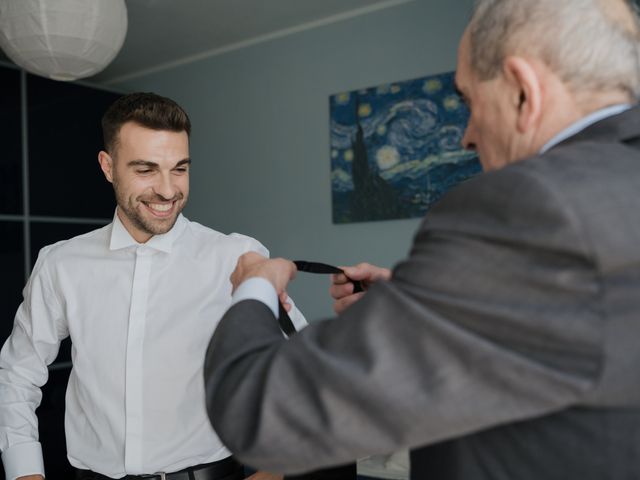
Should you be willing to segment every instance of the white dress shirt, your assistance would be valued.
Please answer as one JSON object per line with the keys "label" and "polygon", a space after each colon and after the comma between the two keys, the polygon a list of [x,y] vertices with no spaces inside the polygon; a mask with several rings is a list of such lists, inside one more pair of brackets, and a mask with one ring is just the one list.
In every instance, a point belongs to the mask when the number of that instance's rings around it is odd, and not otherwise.
{"label": "white dress shirt", "polygon": [[[239,255],[251,250],[268,256],[267,250],[254,239],[238,234],[224,235],[180,216],[170,232],[152,237],[146,244],[138,244],[128,233],[116,215],[112,223],[98,230],[42,248],[24,292],[24,300],[17,311],[13,332],[0,352],[0,447],[8,480],[27,474],[44,473],[35,412],[41,398],[40,388],[48,379],[47,367],[56,357],[61,340],[71,335],[73,365],[67,389],[65,424],[69,460],[74,466],[117,478],[130,474],[167,472],[222,459],[230,455],[210,426],[205,408],[203,361],[209,340],[220,318],[230,305],[232,288],[229,278]],[[298,329],[306,324],[303,315],[294,308],[290,317]]]}

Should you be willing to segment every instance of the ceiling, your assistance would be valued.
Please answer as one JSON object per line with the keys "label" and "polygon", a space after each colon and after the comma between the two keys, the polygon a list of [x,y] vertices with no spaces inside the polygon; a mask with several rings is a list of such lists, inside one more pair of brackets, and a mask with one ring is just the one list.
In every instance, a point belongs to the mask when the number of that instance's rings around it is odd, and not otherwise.
{"label": "ceiling", "polygon": [[128,31],[123,47],[111,64],[102,72],[87,80],[108,84],[207,56],[228,51],[305,29],[409,2],[414,0],[126,0],[128,12]]}
{"label": "ceiling", "polygon": [[[196,59],[238,48],[305,29],[409,2],[415,0],[125,0],[128,10],[128,32],[122,49],[116,58],[106,69],[90,80],[107,84]],[[637,5],[640,0],[633,0]]]}

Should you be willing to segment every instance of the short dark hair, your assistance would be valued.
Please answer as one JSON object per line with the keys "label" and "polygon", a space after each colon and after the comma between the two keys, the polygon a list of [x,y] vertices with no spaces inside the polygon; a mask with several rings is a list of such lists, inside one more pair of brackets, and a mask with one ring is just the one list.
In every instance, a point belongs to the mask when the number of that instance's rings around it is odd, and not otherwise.
{"label": "short dark hair", "polygon": [[185,131],[189,137],[191,130],[191,125],[188,115],[177,103],[170,99],[150,92],[137,92],[122,96],[109,107],[102,118],[102,124],[104,147],[109,154],[113,154],[117,146],[120,128],[127,122],[134,122],[144,127],[155,130],[166,130],[176,132]]}

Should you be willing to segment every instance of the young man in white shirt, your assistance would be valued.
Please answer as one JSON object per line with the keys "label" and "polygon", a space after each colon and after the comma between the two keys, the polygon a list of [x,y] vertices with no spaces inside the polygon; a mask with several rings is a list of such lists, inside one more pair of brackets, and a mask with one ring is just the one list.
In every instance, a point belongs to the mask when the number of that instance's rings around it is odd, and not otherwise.
{"label": "young man in white shirt", "polygon": [[[7,479],[42,479],[45,474],[35,412],[41,398],[40,388],[47,380],[47,366],[56,358],[61,340],[71,336],[73,365],[67,389],[65,424],[68,457],[81,479],[136,478],[155,474],[158,479],[236,480],[244,477],[241,465],[234,461],[209,424],[205,408],[202,365],[209,338],[231,300],[230,275],[239,256],[247,251],[268,252],[258,241],[238,234],[225,235],[188,220],[180,214],[188,200],[190,163],[189,152],[190,119],[181,107],[171,100],[151,93],[135,93],[119,98],[102,117],[105,148],[97,157],[106,179],[113,184],[117,207],[112,223],[100,229],[42,248],[24,293],[24,300],[17,312],[13,331],[0,353],[0,446]],[[293,307],[291,318],[297,327],[305,324],[301,313]],[[260,471],[253,478],[281,478]]]}

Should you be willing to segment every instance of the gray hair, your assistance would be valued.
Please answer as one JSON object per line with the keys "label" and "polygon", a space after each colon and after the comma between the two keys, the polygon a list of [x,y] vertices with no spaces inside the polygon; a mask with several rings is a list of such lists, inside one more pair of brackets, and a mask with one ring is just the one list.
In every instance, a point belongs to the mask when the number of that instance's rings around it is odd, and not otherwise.
{"label": "gray hair", "polygon": [[544,61],[564,82],[577,91],[605,91],[620,90],[628,92],[632,97],[640,97],[640,22],[636,5],[626,0],[476,0],[474,12],[468,29],[471,47],[471,66],[481,80],[494,79],[501,69],[504,58],[511,54],[531,54]]}

